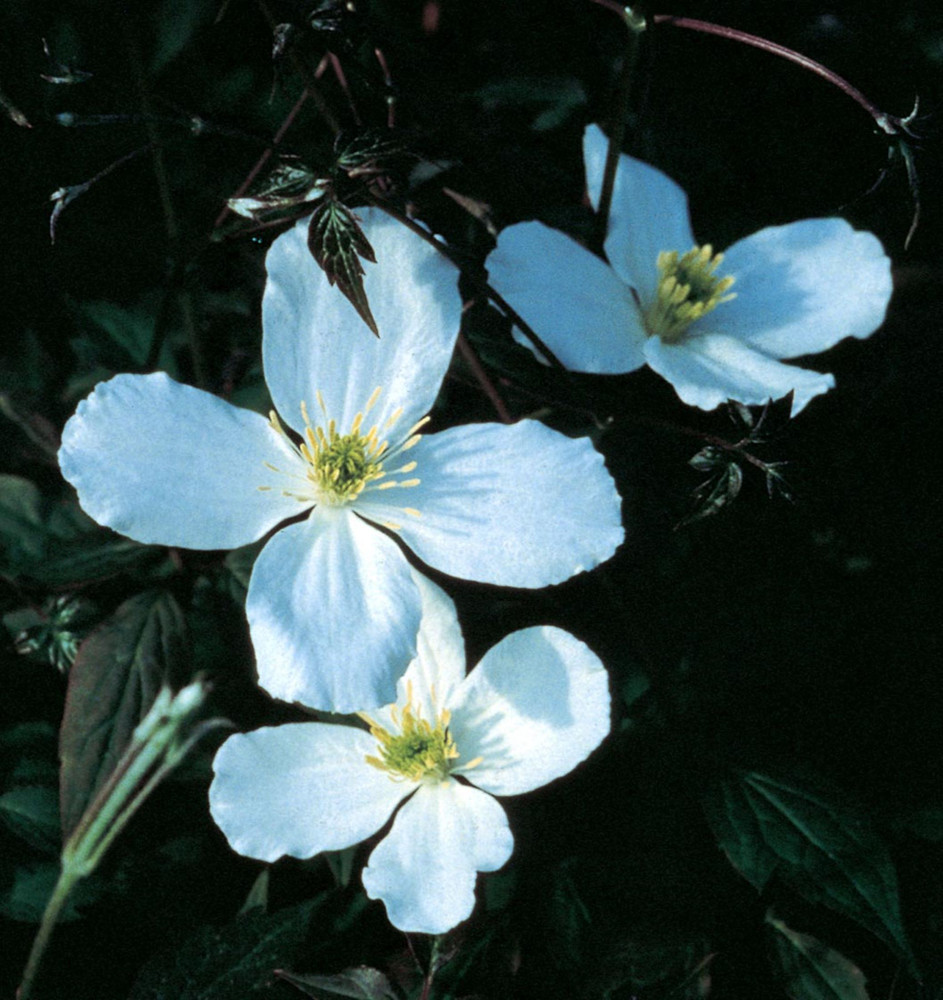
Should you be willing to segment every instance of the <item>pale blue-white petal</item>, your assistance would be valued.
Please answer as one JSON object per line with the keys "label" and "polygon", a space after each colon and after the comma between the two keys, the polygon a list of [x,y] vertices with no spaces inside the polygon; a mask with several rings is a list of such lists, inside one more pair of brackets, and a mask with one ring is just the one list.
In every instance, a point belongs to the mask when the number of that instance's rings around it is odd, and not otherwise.
{"label": "pale blue-white petal", "polygon": [[491,796],[450,779],[437,785],[423,785],[399,810],[389,833],[374,850],[362,875],[368,897],[384,901],[390,922],[403,931],[440,935],[467,918],[474,908],[476,871],[495,871],[507,861],[513,851],[513,840],[503,808]]}
{"label": "pale blue-white petal", "polygon": [[147,375],[119,375],[101,384],[81,403],[64,428],[58,460],[64,477],[76,488],[81,506],[94,520],[140,542],[203,549],[234,548],[256,540],[280,522],[304,511],[305,506],[279,492],[290,484],[265,464],[270,462],[287,471],[303,471],[303,463],[284,444],[260,414],[233,406],[206,392],[176,382],[161,372]]}
{"label": "pale blue-white petal", "polygon": [[[490,283],[534,330],[567,369],[604,375],[629,372],[645,364],[641,349],[645,336],[640,313],[629,287],[605,262],[565,235],[534,221],[503,229],[487,262]],[[515,325],[513,332],[515,339],[546,361]]]}
{"label": "pale blue-white petal", "polygon": [[327,711],[342,713],[374,709],[395,699],[396,683],[415,654],[421,607],[420,597],[408,563],[394,542],[349,511],[321,506],[304,522],[291,525],[272,536],[256,560],[245,603],[260,683],[272,696]]}
{"label": "pale blue-white petal", "polygon": [[417,461],[418,485],[369,494],[357,506],[364,516],[400,524],[398,535],[430,566],[457,577],[505,586],[540,587],[558,583],[609,558],[624,538],[619,495],[599,453],[587,438],[571,439],[530,419],[513,425],[481,424],[459,426],[425,438],[408,454]]}
{"label": "pale blue-white petal", "polygon": [[222,744],[213,763],[215,775],[208,794],[213,818],[237,853],[271,862],[285,855],[306,859],[325,850],[338,850],[361,842],[383,826],[400,800],[413,791],[414,784],[392,781],[388,774],[366,763],[366,755],[376,754],[376,741],[368,733],[352,727],[317,723],[296,723],[233,735]]}
{"label": "pale blue-white petal", "polygon": [[307,248],[308,219],[303,219],[273,242],[266,259],[268,277],[263,302],[263,357],[266,380],[280,415],[297,430],[303,430],[299,404],[305,400],[313,423],[323,422],[315,397],[320,390],[328,413],[343,434],[377,387],[382,387],[381,395],[364,428],[375,422],[382,426],[398,407],[404,410],[397,428],[404,436],[412,424],[431,408],[451,358],[460,323],[462,304],[457,289],[457,270],[420,237],[378,209],[357,209],[364,233],[374,249],[376,263],[364,262],[364,288],[381,336],[377,339],[338,288],[330,285]]}
{"label": "pale blue-white petal", "polygon": [[656,336],[646,341],[645,350],[649,366],[672,384],[679,397],[686,403],[706,410],[713,409],[729,398],[748,405],[761,404],[794,391],[792,415],[799,413],[813,397],[826,392],[835,385],[833,376],[785,364],[764,354],[735,338],[713,333],[705,335],[690,336],[675,344],[665,344]]}
{"label": "pale blue-white petal", "polygon": [[448,705],[452,694],[463,681],[466,671],[464,642],[454,603],[441,588],[414,569],[413,576],[420,593],[422,604],[422,615],[417,638],[417,655],[397,684],[397,702],[369,714],[381,726],[391,731],[397,728],[392,713],[394,707],[401,709],[410,706],[429,722],[433,722]]}
{"label": "pale blue-white petal", "polygon": [[[690,223],[687,198],[682,188],[659,170],[626,154],[621,154],[616,171],[605,250],[610,263],[623,280],[636,289],[644,306],[653,301],[659,277],[657,263],[658,252],[676,250],[681,254],[691,249],[695,242]],[[594,206],[598,206],[608,145],[608,139],[597,126],[591,125],[584,131],[584,160],[589,192]]]}
{"label": "pale blue-white petal", "polygon": [[840,217],[805,220],[762,230],[730,246],[718,273],[735,276],[734,298],[700,320],[695,327],[698,333],[716,332],[735,337],[773,357],[788,358],[823,351],[845,337],[866,338],[882,324],[892,290],[891,265],[879,241],[872,233],[857,231]]}
{"label": "pale blue-white petal", "polygon": [[608,675],[599,658],[582,642],[559,628],[545,626],[525,629],[508,635],[489,651],[452,698],[450,730],[460,755],[456,770],[475,785],[495,795],[513,795],[533,790],[571,771],[599,745],[610,730],[610,701]]}

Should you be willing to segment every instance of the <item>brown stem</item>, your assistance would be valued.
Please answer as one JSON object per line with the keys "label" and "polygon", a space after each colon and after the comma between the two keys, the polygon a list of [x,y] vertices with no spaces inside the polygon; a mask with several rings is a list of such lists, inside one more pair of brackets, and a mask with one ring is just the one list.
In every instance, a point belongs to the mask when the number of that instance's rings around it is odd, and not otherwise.
{"label": "brown stem", "polygon": [[384,85],[386,89],[387,117],[387,127],[392,130],[395,126],[395,108],[396,104],[395,95],[393,89],[393,82],[386,58],[383,52],[379,47],[374,47],[374,53],[377,61],[381,68],[384,79]]}
{"label": "brown stem", "polygon": [[492,404],[501,421],[507,424],[511,424],[515,421],[499,393],[464,334],[459,333],[457,340],[458,349],[464,360],[471,370],[478,384]]}
{"label": "brown stem", "polygon": [[[550,365],[562,371],[566,371],[565,367],[520,315],[484,280],[471,275],[471,279],[477,284],[481,292],[494,302],[513,322],[547,360]],[[371,198],[371,203],[410,229],[433,247],[455,266],[459,267],[446,246],[441,243],[430,233],[420,225],[379,198]]]}
{"label": "brown stem", "polygon": [[311,96],[309,90],[304,89],[277,131],[270,146],[265,149],[236,191],[222,208],[214,223],[213,228],[217,228],[223,223],[230,212],[229,201],[242,197],[271,157],[304,105]]}

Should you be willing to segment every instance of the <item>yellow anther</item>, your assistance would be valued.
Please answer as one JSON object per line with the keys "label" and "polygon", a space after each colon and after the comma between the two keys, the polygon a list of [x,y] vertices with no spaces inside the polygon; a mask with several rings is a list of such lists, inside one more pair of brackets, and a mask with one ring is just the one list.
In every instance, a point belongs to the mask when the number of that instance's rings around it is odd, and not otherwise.
{"label": "yellow anther", "polygon": [[735,280],[733,276],[718,277],[716,272],[723,260],[723,254],[714,254],[710,244],[694,247],[682,256],[676,251],[664,251],[658,254],[657,263],[660,276],[655,298],[646,311],[644,317],[645,325],[649,335],[659,336],[665,343],[675,343],[680,340],[690,325],[723,303],[735,297],[734,293],[727,294]]}

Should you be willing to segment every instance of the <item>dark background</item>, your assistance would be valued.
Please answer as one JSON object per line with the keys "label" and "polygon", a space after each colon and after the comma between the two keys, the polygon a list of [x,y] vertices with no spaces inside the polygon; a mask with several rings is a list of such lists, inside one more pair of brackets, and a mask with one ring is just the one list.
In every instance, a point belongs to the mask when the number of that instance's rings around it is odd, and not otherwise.
{"label": "dark background", "polygon": [[[617,706],[614,736],[586,768],[550,788],[507,804],[518,843],[510,873],[490,879],[472,931],[458,943],[468,969],[454,996],[694,997],[705,982],[691,971],[709,953],[714,997],[785,996],[767,961],[762,918],[768,904],[863,968],[873,997],[938,997],[943,986],[940,604],[941,239],[940,127],[943,18],[935,4],[680,3],[655,10],[730,25],[802,51],[842,75],[885,111],[904,117],[919,93],[920,226],[905,250],[914,205],[902,162],[865,112],[826,81],[754,48],[661,24],[641,37],[625,147],[671,174],[689,191],[697,237],[720,247],[765,225],[836,212],[880,236],[895,265],[895,293],[885,326],[866,341],[845,343],[810,364],[835,372],[838,384],[762,449],[764,458],[785,462],[795,500],[770,499],[754,469],[730,508],[678,530],[701,476],[687,465],[703,434],[738,435],[727,414],[688,411],[653,374],[558,381],[519,355],[499,377],[517,417],[549,403],[555,425],[585,432],[585,408],[612,421],[598,440],[626,502],[627,545],[601,571],[535,595],[444,581],[457,599],[472,659],[513,627],[555,621],[585,638],[612,669]],[[0,87],[33,128],[0,117],[0,216],[2,303],[0,386],[17,419],[3,418],[0,471],[32,479],[53,503],[68,492],[35,439],[54,435],[95,381],[113,371],[173,363],[178,376],[253,403],[260,397],[258,312],[269,231],[213,223],[305,86],[291,59],[273,65],[271,27],[253,1],[203,2],[6,2],[0,15]],[[438,189],[443,185],[488,205],[498,226],[527,217],[588,233],[579,140],[585,123],[607,117],[625,35],[614,13],[589,2],[363,2],[332,34],[310,28],[313,3],[270,1],[271,16],[297,26],[296,51],[313,64],[328,45],[340,55],[363,123],[382,127],[389,95],[370,50],[379,44],[393,73],[396,118],[411,156],[445,164],[446,173],[407,192],[429,219],[479,263],[489,247],[488,235]],[[258,867],[233,857],[205,814],[207,748],[184,778],[164,787],[115,848],[98,898],[57,936],[48,960],[49,996],[126,997],[142,964],[205,925],[225,926],[240,907]],[[898,871],[903,916],[923,983],[859,925],[776,882],[760,896],[725,860],[700,809],[703,790],[731,767],[810,775],[848,796],[885,837]],[[193,596],[222,563],[195,555],[168,583],[191,614],[213,617],[197,659],[217,670],[220,706],[242,727],[286,717],[251,687],[251,664],[237,601],[217,599],[209,612]],[[332,972],[360,962],[403,973],[403,942],[373,905],[351,930],[312,931],[296,968]],[[66,685],[50,666],[16,653],[9,628],[0,639],[0,722],[59,721]],[[53,589],[6,574],[0,581],[4,615],[63,591],[87,596],[103,619],[147,576],[122,576]],[[332,136],[309,101],[281,145],[313,165],[330,163]],[[458,365],[439,402],[442,421],[494,418],[468,371]],[[272,905],[295,903],[330,884],[322,867],[284,863],[272,871]],[[0,927],[1,988],[12,991],[35,927],[9,918]],[[148,142],[159,146],[107,174],[61,213],[53,246],[47,224],[54,190],[83,182]],[[484,349],[509,341],[501,319],[479,307],[466,332]],[[345,128],[356,128],[345,98],[327,75],[323,93]],[[76,85],[46,83],[59,63],[94,74]],[[201,335],[198,363],[186,337],[185,298]],[[107,323],[130,330],[124,348]],[[271,996],[301,995],[277,983]]]}

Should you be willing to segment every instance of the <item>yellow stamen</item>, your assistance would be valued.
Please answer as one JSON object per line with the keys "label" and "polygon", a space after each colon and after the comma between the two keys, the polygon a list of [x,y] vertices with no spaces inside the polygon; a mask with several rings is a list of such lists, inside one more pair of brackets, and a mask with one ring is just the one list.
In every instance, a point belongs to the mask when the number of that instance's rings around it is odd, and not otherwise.
{"label": "yellow stamen", "polygon": [[723,254],[714,254],[710,243],[693,248],[682,256],[676,251],[664,251],[658,254],[657,265],[660,276],[655,298],[644,313],[644,322],[649,335],[657,336],[666,343],[678,343],[690,325],[719,306],[735,297],[735,293],[727,294],[736,279],[732,276],[719,277],[716,272],[723,260]]}

